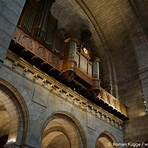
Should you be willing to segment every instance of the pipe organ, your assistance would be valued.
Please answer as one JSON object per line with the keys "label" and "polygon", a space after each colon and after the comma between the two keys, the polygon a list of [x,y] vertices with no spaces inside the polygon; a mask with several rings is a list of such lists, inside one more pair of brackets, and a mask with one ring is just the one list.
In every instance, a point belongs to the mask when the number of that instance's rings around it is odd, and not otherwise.
{"label": "pipe organ", "polygon": [[[50,12],[50,8],[53,2],[54,1],[45,0],[45,3],[39,3],[41,2],[32,0],[27,3],[24,11],[20,21],[14,37],[9,48],[12,51],[17,54],[24,59],[37,67],[49,75],[54,77],[61,82],[64,83],[80,94],[92,101],[103,108],[104,108],[109,112],[114,114],[123,120],[127,119],[127,111],[125,106],[117,99],[100,87],[100,80],[99,63],[100,61],[98,57],[91,57],[91,50],[86,47],[81,40],[71,37],[64,39],[63,40],[64,47],[59,54],[53,52],[53,44],[55,39],[57,26],[57,20],[52,16]],[[34,6],[33,2],[34,1]]]}
{"label": "pipe organ", "polygon": [[80,42],[79,41],[75,39],[70,38],[65,40],[66,48],[64,51],[65,54],[63,67],[62,71],[65,72],[74,72],[76,76],[80,78],[86,82],[89,86],[90,89],[97,92],[98,93],[100,88],[99,71],[99,58],[96,57],[92,60],[91,56],[90,58],[89,50],[85,47],[81,46]]}
{"label": "pipe organ", "polygon": [[50,9],[54,0],[44,0],[44,4],[42,1],[31,0],[31,1],[28,0],[28,1],[25,6],[25,8],[22,15],[18,26],[19,26],[24,29],[23,30],[34,38],[41,42],[42,43],[49,48],[52,48],[53,44],[53,40],[55,35],[55,33],[57,26],[57,21],[51,14]]}

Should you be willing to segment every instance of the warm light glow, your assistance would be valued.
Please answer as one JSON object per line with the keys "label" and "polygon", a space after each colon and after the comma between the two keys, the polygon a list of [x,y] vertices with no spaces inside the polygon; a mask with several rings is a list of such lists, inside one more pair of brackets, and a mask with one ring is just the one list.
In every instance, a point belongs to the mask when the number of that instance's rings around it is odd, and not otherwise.
{"label": "warm light glow", "polygon": [[140,111],[139,116],[141,116],[141,117],[146,115],[146,113],[145,112],[141,112]]}
{"label": "warm light glow", "polygon": [[16,138],[12,138],[7,140],[9,141],[6,143],[15,143],[16,142]]}
{"label": "warm light glow", "polygon": [[83,50],[85,54],[88,54],[88,51],[84,46]]}

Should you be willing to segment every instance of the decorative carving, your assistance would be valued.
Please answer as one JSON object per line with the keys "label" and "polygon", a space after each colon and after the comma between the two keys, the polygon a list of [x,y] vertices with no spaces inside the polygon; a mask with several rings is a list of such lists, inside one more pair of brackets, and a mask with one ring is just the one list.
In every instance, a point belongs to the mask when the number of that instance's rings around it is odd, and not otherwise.
{"label": "decorative carving", "polygon": [[17,27],[15,35],[14,39],[15,37],[15,42],[19,43],[22,46],[27,50],[28,50],[34,54],[36,56],[47,62],[49,64],[55,67],[60,70],[60,68],[63,63],[59,58],[52,53],[46,48],[38,42],[36,41],[28,35],[27,35],[22,31],[18,28]]}
{"label": "decorative carving", "polygon": [[[77,67],[76,69],[76,64],[75,59],[71,60],[67,59],[67,61],[64,61],[64,62],[61,60],[56,56],[52,53],[46,48],[38,42],[34,40],[27,35],[22,31],[19,29],[17,29],[15,37],[15,41],[22,45],[25,48],[31,52],[37,57],[41,58],[42,60],[56,69],[60,72],[66,72],[66,70],[67,70],[71,71],[67,77],[67,73],[65,73],[66,79],[67,79],[68,77],[69,81],[73,79],[74,75],[73,71],[79,78],[80,78],[84,80],[90,85],[92,86],[96,86],[92,89],[97,91],[94,91],[96,95],[98,100],[100,100],[100,99],[110,107],[120,113],[126,117],[127,117],[127,112],[126,107],[122,104],[115,98],[113,96],[103,89],[100,88],[99,75],[98,66],[98,61],[96,61],[95,66],[95,78],[89,77],[90,76],[86,73],[84,73]],[[98,96],[98,89],[102,90],[101,91]],[[75,43],[72,47],[76,48]],[[76,49],[75,48],[75,53],[76,51]],[[63,62],[64,64],[64,66],[63,67]],[[76,54],[77,53],[73,54],[76,55]],[[13,67],[15,67],[14,64]],[[72,57],[74,58],[73,55]]]}
{"label": "decorative carving", "polygon": [[113,108],[119,112],[120,112],[127,117],[128,115],[127,114],[127,110],[125,106],[117,99],[105,90],[104,90],[102,87],[98,96],[98,99],[102,99],[102,101],[106,103]]}
{"label": "decorative carving", "polygon": [[[35,81],[35,83],[37,83],[48,89],[51,93],[53,93],[58,96],[60,96],[61,99],[65,99],[71,103],[74,104],[83,110],[89,112],[98,118],[107,122],[119,128],[122,128],[122,123],[124,122],[115,116],[109,113],[103,109],[94,104],[93,104],[88,100],[74,91],[62,84],[57,81],[51,77],[46,75],[36,68],[32,68],[32,66],[28,63],[22,59],[18,61],[20,63],[14,66],[16,66],[15,70],[16,69],[18,68],[17,73],[18,71],[21,75],[22,74],[25,72],[30,73],[34,78],[35,79],[39,79],[36,77],[40,77],[41,80],[39,84],[38,81]],[[8,55],[7,60],[11,59],[10,61],[14,63],[19,59],[17,59],[16,60],[12,53],[8,53]],[[19,66],[23,67],[25,68],[21,70],[19,67]],[[8,65],[6,65],[10,67],[14,64],[12,64]],[[25,78],[29,78],[30,80],[30,76]],[[44,85],[44,84],[46,80],[46,85]],[[6,64],[9,63],[11,62],[6,62]],[[105,93],[107,92],[102,92]]]}
{"label": "decorative carving", "polygon": [[46,58],[45,54],[45,50],[46,51],[44,47],[40,47],[38,48],[37,48],[35,52],[37,56],[43,58],[41,59],[46,59],[45,56]]}

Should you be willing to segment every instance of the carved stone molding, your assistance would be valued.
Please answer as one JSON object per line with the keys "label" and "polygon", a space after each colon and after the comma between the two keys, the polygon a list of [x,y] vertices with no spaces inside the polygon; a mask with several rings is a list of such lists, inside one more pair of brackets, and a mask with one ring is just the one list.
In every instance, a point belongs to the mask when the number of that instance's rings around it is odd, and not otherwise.
{"label": "carved stone molding", "polygon": [[95,117],[100,119],[110,124],[111,125],[116,127],[122,129],[123,121],[112,114],[106,111],[100,107],[95,104],[94,104],[68,87],[63,84],[62,84],[53,78],[49,76],[35,67],[32,66],[32,65],[25,61],[21,58],[16,58],[16,55],[13,53],[9,51],[7,55],[7,57],[4,63],[4,65],[23,76],[31,80],[47,89],[52,93],[58,96],[59,96],[59,98],[63,99],[76,106],[83,110],[83,111],[88,112],[95,116]]}

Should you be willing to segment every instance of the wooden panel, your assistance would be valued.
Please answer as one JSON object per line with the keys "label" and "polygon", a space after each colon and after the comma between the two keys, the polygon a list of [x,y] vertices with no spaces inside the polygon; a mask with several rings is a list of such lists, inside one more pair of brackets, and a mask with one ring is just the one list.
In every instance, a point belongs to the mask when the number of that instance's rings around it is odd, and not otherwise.
{"label": "wooden panel", "polygon": [[78,76],[85,81],[90,85],[92,86],[93,85],[93,81],[92,81],[91,77],[89,77],[86,73],[82,72],[82,70],[78,68],[76,70],[76,75]]}
{"label": "wooden panel", "polygon": [[79,64],[80,61],[79,60],[80,56],[77,52],[76,55],[75,60],[77,64],[78,69],[80,66],[80,62]]}
{"label": "wooden panel", "polygon": [[88,75],[92,77],[92,63],[89,62],[88,65]]}
{"label": "wooden panel", "polygon": [[56,56],[46,48],[37,41],[33,39],[28,35],[26,34],[21,30],[17,28],[16,32],[15,37],[14,36],[16,42],[22,46],[27,50],[34,54],[34,55],[38,57],[44,61],[46,62],[53,67],[57,69],[61,69],[59,68],[62,67],[63,62]]}
{"label": "wooden panel", "polygon": [[87,73],[87,60],[84,56],[80,55],[80,69],[85,73]]}

